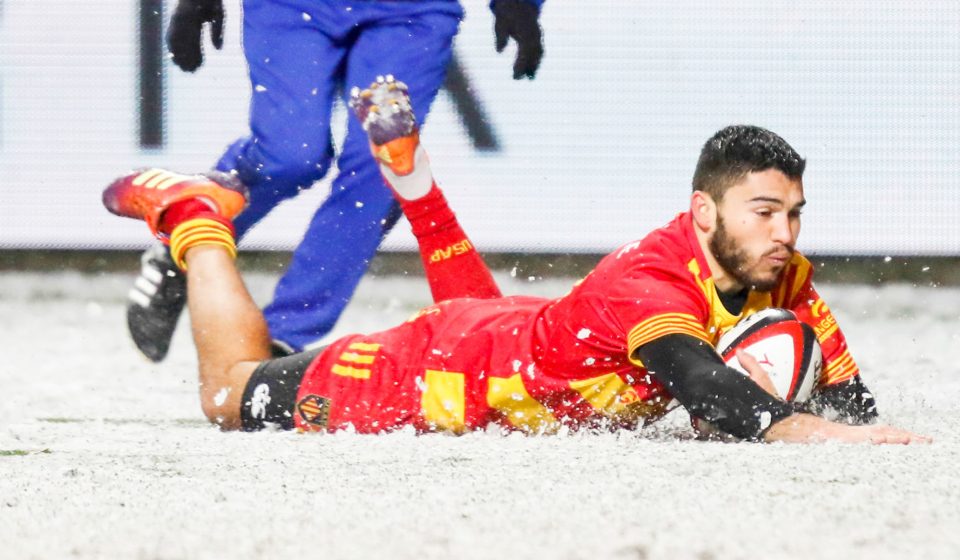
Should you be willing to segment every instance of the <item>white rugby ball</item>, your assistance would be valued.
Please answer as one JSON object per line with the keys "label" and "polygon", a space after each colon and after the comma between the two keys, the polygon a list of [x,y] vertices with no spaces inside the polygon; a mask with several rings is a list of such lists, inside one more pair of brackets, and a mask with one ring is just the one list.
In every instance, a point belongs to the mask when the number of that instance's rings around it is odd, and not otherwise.
{"label": "white rugby ball", "polygon": [[798,320],[792,312],[784,309],[768,308],[747,317],[721,336],[716,349],[726,365],[746,374],[735,354],[739,348],[755,358],[768,374],[781,399],[791,402],[804,402],[808,400],[821,374],[822,366],[822,351],[812,328]]}

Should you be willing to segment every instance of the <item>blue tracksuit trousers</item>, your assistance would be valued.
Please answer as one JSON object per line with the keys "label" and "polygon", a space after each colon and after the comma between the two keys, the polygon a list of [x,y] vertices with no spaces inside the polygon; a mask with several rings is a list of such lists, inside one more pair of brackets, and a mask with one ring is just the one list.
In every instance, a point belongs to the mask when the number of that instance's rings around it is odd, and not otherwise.
{"label": "blue tracksuit trousers", "polygon": [[[244,0],[243,45],[253,89],[250,110],[250,135],[231,145],[216,166],[221,171],[235,170],[251,192],[250,206],[234,221],[240,237],[277,205],[325,176],[334,158],[330,119],[336,94],[347,97],[352,86],[365,87],[379,75],[391,74],[408,85],[413,108],[421,124],[445,78],[445,69],[452,55],[452,42],[464,12],[456,0]],[[330,195],[317,211],[276,288],[273,301],[264,310],[273,338],[287,343],[297,350],[325,335],[333,326],[349,300],[382,239],[401,215],[369,151],[367,136],[352,114]]]}

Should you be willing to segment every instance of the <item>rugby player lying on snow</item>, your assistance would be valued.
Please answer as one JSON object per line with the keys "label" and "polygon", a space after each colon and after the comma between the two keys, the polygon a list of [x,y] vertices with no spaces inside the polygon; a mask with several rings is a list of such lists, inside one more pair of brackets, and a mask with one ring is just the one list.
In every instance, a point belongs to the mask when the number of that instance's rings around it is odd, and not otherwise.
{"label": "rugby player lying on snow", "polygon": [[[924,442],[930,439],[898,428],[872,423],[878,413],[831,313],[812,286],[812,266],[794,248],[800,228],[805,161],[778,135],[755,126],[731,126],[719,131],[704,144],[694,175],[690,208],[663,227],[607,256],[566,295],[556,299],[501,295],[483,261],[461,229],[432,176],[403,84],[388,78],[354,93],[351,105],[370,136],[372,151],[414,231],[435,303],[401,325],[378,333],[347,335],[320,349],[271,360],[268,329],[234,266],[235,244],[231,220],[246,204],[244,189],[222,177],[184,176],[157,169],[134,172],[115,181],[104,193],[104,205],[115,214],[146,220],[154,234],[169,242],[174,259],[187,275],[193,336],[198,350],[201,404],[207,418],[226,429],[255,430],[272,423],[288,429],[382,432],[410,425],[421,431],[467,431],[493,424],[534,433],[549,433],[561,427],[607,426],[630,427],[662,417],[675,399],[693,416],[739,438],[768,441]],[[802,409],[769,391],[771,383],[756,360],[742,352],[737,354],[749,377],[723,364],[715,349],[719,337],[743,318],[769,307],[788,309],[816,331],[825,363],[814,398]],[[830,410],[837,422],[813,414]]]}

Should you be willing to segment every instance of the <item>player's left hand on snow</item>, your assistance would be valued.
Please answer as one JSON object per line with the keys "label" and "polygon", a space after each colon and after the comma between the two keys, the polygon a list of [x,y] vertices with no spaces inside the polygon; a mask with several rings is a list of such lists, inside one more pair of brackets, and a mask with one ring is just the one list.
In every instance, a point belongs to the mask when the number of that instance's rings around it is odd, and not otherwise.
{"label": "player's left hand on snow", "polygon": [[777,441],[787,443],[821,443],[830,441],[842,443],[893,444],[928,444],[932,442],[932,438],[903,429],[879,424],[854,426],[831,422],[811,414],[795,414],[773,424],[764,435],[764,440],[770,442]]}
{"label": "player's left hand on snow", "polygon": [[525,0],[495,0],[493,6],[495,21],[494,29],[497,53],[502,52],[511,37],[517,42],[517,55],[513,70],[513,79],[519,79],[526,77],[533,79],[540,64],[544,51],[542,39],[542,30],[538,22],[539,10],[537,6]]}
{"label": "player's left hand on snow", "polygon": [[224,12],[222,0],[180,0],[171,18],[167,35],[167,45],[172,57],[173,62],[183,70],[189,72],[193,72],[203,63],[202,36],[204,23],[210,23],[211,42],[216,49],[221,49],[223,44],[223,30]]}

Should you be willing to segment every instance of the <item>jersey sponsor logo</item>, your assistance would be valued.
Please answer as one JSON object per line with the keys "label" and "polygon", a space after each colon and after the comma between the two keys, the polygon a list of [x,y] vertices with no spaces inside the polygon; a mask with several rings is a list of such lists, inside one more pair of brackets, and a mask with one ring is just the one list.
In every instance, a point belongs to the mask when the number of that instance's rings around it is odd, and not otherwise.
{"label": "jersey sponsor logo", "polygon": [[814,326],[815,333],[818,340],[821,341],[827,338],[835,332],[838,327],[835,319],[832,314],[827,314],[823,319]]}
{"label": "jersey sponsor logo", "polygon": [[618,423],[629,424],[645,418],[656,418],[663,414],[663,408],[660,399],[644,400],[635,386],[625,383],[616,372],[599,376],[569,382],[570,387],[589,403],[598,414]]}
{"label": "jersey sponsor logo", "polygon": [[326,427],[328,422],[330,405],[330,399],[315,394],[311,394],[306,396],[297,403],[297,410],[302,420],[310,425],[322,428]]}
{"label": "jersey sponsor logo", "polygon": [[431,263],[437,263],[468,252],[474,248],[468,239],[464,239],[445,248],[438,249],[432,253],[429,259]]}
{"label": "jersey sponsor logo", "polygon": [[261,383],[255,387],[253,394],[251,398],[250,409],[251,416],[256,419],[264,419],[266,416],[266,406],[271,402],[270,391],[270,386],[266,383]]}
{"label": "jersey sponsor logo", "polygon": [[639,395],[635,388],[631,387],[627,387],[622,393],[617,396],[617,400],[624,405],[629,405],[639,401],[640,399]]}

